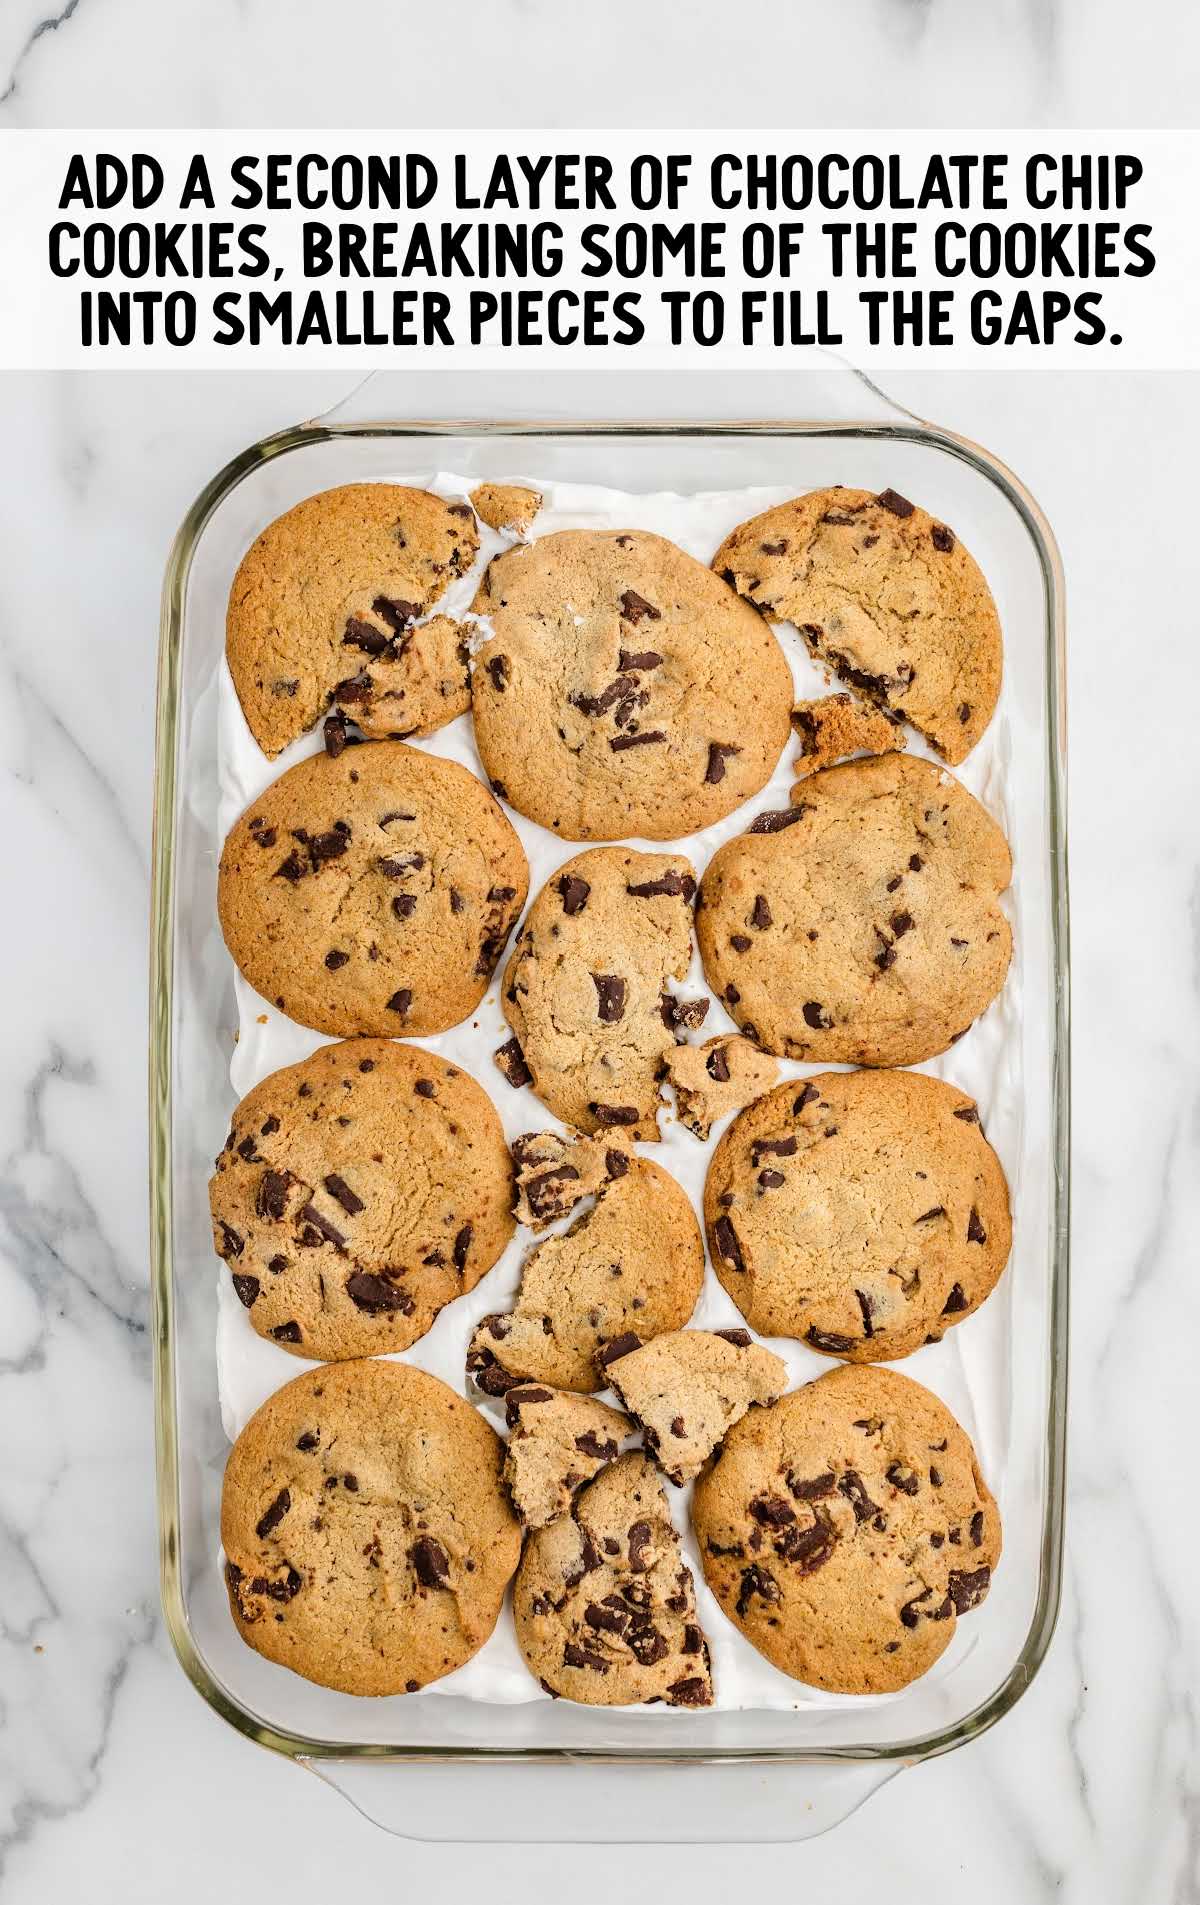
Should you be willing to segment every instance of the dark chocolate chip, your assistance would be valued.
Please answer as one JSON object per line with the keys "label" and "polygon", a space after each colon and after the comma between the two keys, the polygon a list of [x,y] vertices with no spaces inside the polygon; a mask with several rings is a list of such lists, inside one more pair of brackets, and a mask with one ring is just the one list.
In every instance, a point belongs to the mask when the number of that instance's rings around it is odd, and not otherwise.
{"label": "dark chocolate chip", "polygon": [[532,1083],[532,1074],[526,1062],[518,1039],[514,1036],[498,1049],[494,1055],[495,1062],[513,1088],[519,1089]]}
{"label": "dark chocolate chip", "polygon": [[635,1332],[626,1331],[604,1343],[596,1354],[595,1360],[600,1367],[606,1369],[614,1362],[640,1348],[641,1340]]}
{"label": "dark chocolate chip", "polygon": [[337,971],[349,963],[350,955],[345,951],[338,949],[331,949],[325,956],[324,964],[329,971]]}
{"label": "dark chocolate chip", "polygon": [[755,835],[773,834],[783,831],[800,821],[810,809],[808,805],[801,802],[783,810],[769,811],[759,814],[749,827],[748,832]]}
{"label": "dark chocolate chip", "polygon": [[375,1315],[399,1311],[410,1316],[416,1308],[413,1299],[403,1287],[384,1276],[358,1270],[348,1278],[345,1291],[356,1307],[368,1314]]}
{"label": "dark chocolate chip", "polygon": [[755,1564],[742,1570],[739,1593],[736,1605],[736,1612],[741,1618],[747,1614],[752,1599],[758,1598],[769,1604],[777,1604],[780,1598],[778,1583],[768,1570]]}
{"label": "dark chocolate chip", "polygon": [[809,1001],[803,1005],[802,1014],[806,1024],[813,1029],[830,1029],[832,1022],[831,1016],[821,1002]]}
{"label": "dark chocolate chip", "polygon": [[473,1236],[473,1224],[467,1223],[460,1228],[455,1237],[452,1252],[454,1267],[461,1274],[465,1268]]}
{"label": "dark chocolate chip", "polygon": [[726,1048],[718,1045],[710,1053],[706,1061],[706,1069],[711,1077],[717,1082],[728,1082],[730,1078],[730,1070]]}
{"label": "dark chocolate chip", "polygon": [[739,1273],[745,1273],[745,1262],[739,1238],[731,1221],[727,1215],[723,1215],[714,1225],[713,1236],[719,1255]]}
{"label": "dark chocolate chip", "polygon": [[411,1007],[413,995],[410,989],[400,988],[388,999],[386,1009],[397,1013],[402,1019],[407,1017]]}
{"label": "dark chocolate chip", "polygon": [[675,869],[670,869],[657,879],[627,886],[626,893],[636,897],[656,897],[661,896],[680,897],[690,902],[695,893],[695,882],[690,874],[683,874]]}
{"label": "dark chocolate chip", "polygon": [[967,1240],[973,1243],[982,1244],[987,1243],[987,1234],[979,1217],[978,1210],[972,1207],[969,1217],[967,1231]]}
{"label": "dark chocolate chip", "polygon": [[260,1292],[260,1283],[258,1278],[252,1275],[235,1273],[232,1278],[234,1289],[241,1303],[248,1309],[252,1307]]}
{"label": "dark chocolate chip", "polygon": [[587,1109],[595,1119],[598,1126],[632,1126],[639,1122],[639,1113],[635,1107],[608,1105],[590,1101]]}
{"label": "dark chocolate chip", "polygon": [[263,1175],[256,1194],[256,1211],[260,1217],[274,1221],[280,1220],[285,1215],[288,1191],[292,1181],[290,1173],[268,1169]]}
{"label": "dark chocolate chip", "polygon": [[642,746],[664,743],[667,739],[666,732],[659,730],[620,735],[609,739],[609,747],[613,752],[623,751]]}
{"label": "dark chocolate chip", "polygon": [[363,1201],[353,1192],[340,1175],[332,1173],[325,1176],[323,1180],[324,1188],[341,1206],[349,1215],[355,1215],[365,1208]]}
{"label": "dark chocolate chip", "polygon": [[597,993],[599,1021],[606,1023],[618,1023],[624,1016],[627,989],[625,978],[616,975],[592,973],[592,979]]}
{"label": "dark chocolate chip", "polygon": [[656,621],[661,619],[661,612],[638,593],[632,590],[625,590],[620,599],[622,618],[635,625],[646,618]]}
{"label": "dark chocolate chip", "polygon": [[591,890],[589,883],[575,876],[564,874],[555,884],[562,899],[563,909],[567,916],[576,916],[585,905]]}
{"label": "dark chocolate chip", "polygon": [[760,894],[756,896],[750,919],[751,925],[758,930],[765,930],[772,925],[772,916],[768,901],[764,895]]}
{"label": "dark chocolate chip", "polygon": [[323,738],[326,754],[332,759],[337,760],[345,750],[348,744],[347,720],[344,713],[337,711],[328,716],[323,725]]}
{"label": "dark chocolate chip", "polygon": [[290,1492],[285,1486],[278,1494],[257,1523],[255,1532],[259,1539],[266,1539],[286,1516],[291,1506]]}
{"label": "dark chocolate chip", "polygon": [[726,759],[739,755],[742,750],[738,745],[711,742],[709,746],[707,765],[704,777],[706,784],[718,784],[725,778],[726,768]]}
{"label": "dark chocolate chip", "polygon": [[951,553],[955,546],[955,538],[953,532],[947,527],[939,523],[933,523],[930,530],[931,540],[935,548],[942,553]]}
{"label": "dark chocolate chip", "polygon": [[510,675],[510,665],[507,655],[497,655],[489,658],[486,664],[487,670],[496,691],[501,693],[505,691]]}
{"label": "dark chocolate chip", "polygon": [[271,1335],[276,1341],[298,1344],[302,1339],[300,1327],[293,1319],[271,1328]]}
{"label": "dark chocolate chip", "polygon": [[449,1582],[449,1560],[442,1545],[428,1535],[423,1535],[416,1540],[410,1552],[410,1557],[417,1579],[421,1586],[431,1589],[443,1588]]}
{"label": "dark chocolate chip", "polygon": [[901,519],[905,519],[914,513],[914,505],[891,488],[887,488],[876,497],[878,504]]}

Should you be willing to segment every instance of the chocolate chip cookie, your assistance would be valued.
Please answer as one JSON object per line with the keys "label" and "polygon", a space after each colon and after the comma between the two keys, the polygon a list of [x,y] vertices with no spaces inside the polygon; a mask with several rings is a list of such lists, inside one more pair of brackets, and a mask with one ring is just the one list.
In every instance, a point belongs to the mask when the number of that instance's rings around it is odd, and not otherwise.
{"label": "chocolate chip cookie", "polygon": [[486,1093],[460,1068],[414,1046],[373,1038],[322,1046],[312,1057],[266,1077],[239,1105],[209,1188],[215,1246],[256,1331],[304,1357],[335,1360],[403,1350],[424,1335],[446,1303],[471,1290],[497,1260],[512,1233],[512,1171],[500,1121]]}
{"label": "chocolate chip cookie", "polygon": [[521,1385],[508,1390],[504,1399],[509,1432],[503,1477],[521,1520],[528,1528],[541,1528],[569,1512],[575,1491],[618,1455],[621,1441],[632,1432],[628,1418],[596,1399],[556,1390],[539,1385]]}
{"label": "chocolate chip cookie", "polygon": [[461,766],[393,741],[380,741],[331,755],[312,755],[284,773],[246,810],[227,838],[219,865],[218,906],[226,944],[248,982],[289,1017],[329,1034],[425,1035],[443,1031],[477,1007],[523,904],[528,884],[528,864],[517,836],[489,792]]}
{"label": "chocolate chip cookie", "polygon": [[414,1692],[464,1664],[490,1637],[520,1554],[520,1529],[500,1479],[504,1446],[481,1414],[439,1380],[412,1365],[365,1359],[306,1372],[273,1394],[245,1426],[227,1461],[222,1500],[221,1533],[230,1606],[241,1636],[256,1652],[318,1684],[361,1696]]}
{"label": "chocolate chip cookie", "polygon": [[572,530],[546,536],[493,558],[473,604],[473,613],[488,619],[492,634],[474,658],[473,711],[480,756],[493,784],[520,812],[569,839],[676,838],[718,821],[766,784],[786,740],[792,696],[791,670],[772,632],[758,614],[720,579],[672,544],[647,532]]}
{"label": "chocolate chip cookie", "polygon": [[704,874],[695,918],[706,975],[741,1029],[769,1050],[799,1060],[888,1066],[917,1063],[944,1051],[988,1005],[1003,985],[1011,954],[1011,927],[996,900],[1011,878],[1011,855],[1000,826],[952,776],[923,759],[892,754],[822,770],[809,778],[791,808],[760,814],[748,830],[717,851]]}
{"label": "chocolate chip cookie", "polygon": [[645,1345],[613,1345],[621,1354],[601,1354],[602,1365],[615,1394],[643,1430],[645,1445],[669,1479],[679,1487],[696,1476],[734,1423],[753,1405],[774,1401],[786,1387],[787,1371],[782,1359],[753,1342],[748,1330],[734,1329],[714,1331],[688,1330],[666,1333]]}
{"label": "chocolate chip cookie", "polygon": [[272,757],[310,728],[331,706],[341,708],[369,735],[430,733],[469,705],[468,666],[463,634],[452,625],[428,636],[414,628],[454,579],[466,575],[478,552],[478,530],[470,507],[423,490],[385,483],[352,484],[311,496],[268,525],[246,553],[233,580],[227,612],[226,654],[233,682],[249,726],[264,753]]}
{"label": "chocolate chip cookie", "polygon": [[589,1705],[612,1706],[659,1702],[678,1707],[707,1707],[713,1702],[709,1649],[696,1615],[694,1582],[683,1561],[662,1486],[645,1456],[631,1452],[609,1466],[575,1498],[571,1515],[535,1532],[528,1541],[515,1582],[513,1602],[518,1642],[530,1670],[549,1694]]}
{"label": "chocolate chip cookie", "polygon": [[496,531],[524,535],[529,530],[542,504],[542,496],[539,491],[523,485],[483,483],[471,492],[470,501],[478,517]]}
{"label": "chocolate chip cookie", "polygon": [[614,847],[589,850],[560,866],[535,899],[507,966],[502,989],[503,1008],[538,1096],[559,1117],[588,1133],[618,1129],[629,1139],[657,1140],[661,1073],[681,1023],[698,1023],[708,1003],[676,1000],[669,983],[686,977],[691,957],[694,874],[687,858]]}
{"label": "chocolate chip cookie", "polygon": [[796,1337],[822,1353],[861,1362],[889,1361],[907,1355],[976,1309],[994,1287],[1007,1262],[1011,1241],[1008,1195],[1002,1166],[983,1134],[975,1102],[953,1086],[926,1075],[899,1071],[828,1072],[778,1087],[744,1110],[722,1137],[710,1164],[705,1193],[705,1217],[711,1258],[723,1285],[753,1328],[766,1335]]}
{"label": "chocolate chip cookie", "polygon": [[815,491],[771,509],[734,529],[713,558],[714,570],[773,620],[786,620],[799,628],[815,658],[831,667],[845,685],[893,715],[907,720],[952,764],[962,761],[984,732],[996,706],[1002,677],[1002,637],[994,601],[979,567],[952,530],[890,488],[876,495],[861,490],[835,488]]}
{"label": "chocolate chip cookie", "polygon": [[512,1144],[512,1157],[516,1174],[515,1217],[537,1234],[569,1214],[578,1202],[600,1191],[608,1182],[628,1170],[630,1158],[622,1133],[614,1132],[598,1138],[565,1137],[553,1132],[520,1134]]}
{"label": "chocolate chip cookie", "polygon": [[846,1368],[830,1372],[767,1408],[755,1409],[728,1433],[719,1458],[696,1484],[691,1514],[707,1581],[728,1617],[774,1666],[808,1684],[838,1693],[894,1692],[927,1671],[951,1643],[958,1619],[983,1601],[1001,1550],[1001,1520],[965,1432],[935,1395],[897,1372],[881,1368]]}
{"label": "chocolate chip cookie", "polygon": [[627,1169],[600,1189],[593,1205],[563,1233],[546,1237],[525,1259],[518,1299],[511,1313],[483,1317],[472,1339],[466,1364],[481,1391],[499,1396],[518,1384],[534,1382],[587,1394],[604,1387],[607,1379],[596,1367],[599,1349],[633,1329],[643,1340],[685,1324],[694,1309],[703,1279],[703,1245],[690,1202],[676,1181],[657,1165],[631,1154]]}
{"label": "chocolate chip cookie", "polygon": [[675,1090],[679,1119],[699,1138],[706,1142],[713,1123],[742,1106],[774,1083],[779,1071],[775,1060],[757,1048],[749,1039],[735,1034],[720,1034],[701,1045],[678,1045],[666,1058],[666,1076]]}

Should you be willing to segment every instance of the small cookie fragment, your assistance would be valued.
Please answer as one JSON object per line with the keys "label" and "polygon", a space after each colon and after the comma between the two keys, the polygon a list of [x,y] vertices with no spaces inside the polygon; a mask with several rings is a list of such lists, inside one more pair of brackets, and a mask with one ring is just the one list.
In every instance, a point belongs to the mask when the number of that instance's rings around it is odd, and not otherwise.
{"label": "small cookie fragment", "polygon": [[500,1121],[487,1095],[465,1070],[412,1044],[367,1038],[320,1046],[310,1057],[261,1081],[239,1104],[209,1187],[214,1242],[255,1331],[300,1356],[333,1361],[405,1350],[426,1333],[445,1304],[470,1291],[499,1258],[512,1233],[512,1171]]}
{"label": "small cookie fragment", "polygon": [[698,1046],[680,1045],[666,1059],[667,1076],[675,1091],[679,1118],[700,1140],[707,1140],[713,1124],[768,1089],[778,1076],[778,1063],[740,1034],[721,1034]]}
{"label": "small cookie fragment", "polygon": [[1008,1192],[1002,1165],[983,1134],[975,1102],[948,1082],[912,1071],[827,1072],[779,1086],[745,1109],[724,1134],[710,1162],[703,1204],[712,1262],[725,1289],[753,1328],[765,1335],[794,1337],[821,1353],[859,1362],[890,1361],[908,1355],[972,1313],[994,1288],[1008,1260],[1011,1238]]}
{"label": "small cookie fragment", "polygon": [[563,864],[545,884],[531,906],[503,977],[502,1003],[539,1097],[558,1117],[587,1133],[619,1132],[628,1141],[657,1139],[663,1063],[674,1047],[680,1013],[691,1009],[671,993],[669,981],[685,978],[691,962],[694,873],[683,855],[638,853],[620,846],[590,849]]}
{"label": "small cookie fragment", "polygon": [[906,740],[903,730],[878,709],[858,703],[848,694],[835,694],[797,703],[792,710],[792,726],[800,741],[800,750],[794,765],[797,775],[803,777],[852,755],[865,754],[877,755],[905,749]]}
{"label": "small cookie fragment", "polygon": [[767,616],[795,624],[816,660],[830,667],[848,689],[894,718],[908,720],[951,765],[962,761],[987,728],[999,696],[1003,663],[1001,630],[995,604],[983,574],[954,532],[892,488],[879,493],[836,487],[812,492],[771,509],[734,529],[713,558],[713,569]]}
{"label": "small cookie fragment", "polygon": [[218,878],[218,911],[227,947],[245,977],[266,999],[297,1022],[334,1035],[420,1036],[449,1029],[478,1006],[523,906],[529,870],[520,841],[492,795],[462,766],[392,739],[311,755],[281,774],[233,825],[223,847]]}
{"label": "small cookie fragment", "polygon": [[606,1379],[597,1373],[596,1357],[604,1344],[632,1329],[647,1339],[685,1324],[695,1307],[703,1278],[704,1252],[691,1203],[679,1185],[660,1166],[630,1154],[628,1170],[598,1187],[595,1203],[564,1232],[544,1239],[525,1258],[517,1301],[511,1312],[485,1316],[476,1327],[467,1356],[467,1370],[483,1393],[498,1397],[519,1384],[533,1382],[586,1394],[604,1387]]}
{"label": "small cookie fragment", "polygon": [[492,633],[475,658],[471,695],[476,738],[485,771],[518,811],[568,840],[676,839],[721,819],[768,782],[786,740],[793,693],[790,669],[777,639],[760,615],[710,570],[667,540],[644,531],[575,530],[551,534],[511,547],[491,560],[471,607],[473,615],[486,619]]}
{"label": "small cookie fragment", "polygon": [[536,1233],[567,1215],[581,1199],[593,1194],[629,1168],[629,1152],[614,1134],[609,1141],[546,1132],[520,1134],[510,1147],[516,1172],[515,1217]]}
{"label": "small cookie fragment", "polygon": [[520,1554],[521,1533],[501,1480],[504,1445],[480,1412],[432,1375],[404,1363],[368,1359],[307,1371],[270,1396],[241,1432],[226,1464],[221,1509],[221,1537],[230,1610],[243,1640],[260,1654],[318,1684],[352,1694],[377,1696],[416,1691],[464,1664],[491,1637]]}
{"label": "small cookie fragment", "polygon": [[528,532],[542,504],[542,494],[535,489],[519,485],[483,483],[470,493],[470,501],[478,517],[496,531],[523,535]]}
{"label": "small cookie fragment", "polygon": [[571,1514],[532,1534],[514,1582],[513,1605],[518,1642],[529,1669],[549,1693],[589,1705],[614,1706],[659,1702],[678,1707],[700,1708],[712,1705],[712,1676],[707,1642],[697,1619],[693,1578],[680,1556],[680,1545],[662,1485],[645,1455],[630,1453],[618,1458],[576,1496]]}
{"label": "small cookie fragment", "polygon": [[967,1434],[936,1395],[889,1368],[846,1368],[830,1372],[767,1408],[752,1410],[728,1433],[720,1457],[695,1484],[691,1515],[706,1578],[728,1618],[769,1661],[798,1680],[834,1693],[894,1692],[927,1671],[951,1643],[958,1618],[984,1600],[1001,1551],[1001,1520]]}
{"label": "small cookie fragment", "polygon": [[804,1062],[846,1062],[872,1066],[913,1065],[945,1051],[992,1001],[1003,985],[1012,952],[1012,930],[998,900],[1012,877],[1011,853],[1001,828],[979,801],[946,771],[922,758],[893,752],[820,770],[805,781],[799,801],[780,811],[766,811],[713,855],[702,880],[695,922],[706,978],[741,1028],[767,1050]]}
{"label": "small cookie fragment", "polygon": [[368,735],[429,733],[470,705],[462,631],[445,615],[416,628],[453,580],[467,574],[478,551],[478,530],[469,507],[421,490],[388,483],[360,483],[312,495],[267,526],[244,556],[231,587],[227,615],[226,655],[236,691],[251,731],[266,755],[275,756],[336,705]]}
{"label": "small cookie fragment", "polygon": [[621,1441],[631,1433],[631,1424],[620,1412],[592,1398],[534,1385],[511,1388],[504,1397],[509,1433],[503,1478],[523,1524],[532,1530],[545,1526],[569,1512],[575,1491],[618,1455]]}
{"label": "small cookie fragment", "polygon": [[663,1335],[620,1356],[604,1359],[604,1371],[619,1400],[643,1429],[645,1444],[669,1479],[679,1487],[696,1476],[730,1429],[752,1405],[772,1403],[787,1386],[787,1369],[782,1359],[754,1342],[746,1330],[719,1331],[684,1330]]}

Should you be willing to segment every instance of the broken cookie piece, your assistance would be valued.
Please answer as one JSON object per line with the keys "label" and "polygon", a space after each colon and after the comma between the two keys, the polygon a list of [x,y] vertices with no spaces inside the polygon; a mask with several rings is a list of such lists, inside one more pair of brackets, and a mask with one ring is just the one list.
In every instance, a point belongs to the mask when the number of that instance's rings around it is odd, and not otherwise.
{"label": "broken cookie piece", "polygon": [[530,1529],[542,1528],[569,1512],[575,1491],[618,1455],[621,1441],[632,1431],[627,1417],[600,1401],[538,1385],[523,1385],[508,1390],[505,1399],[509,1435],[503,1477],[521,1520]]}
{"label": "broken cookie piece", "polygon": [[691,1203],[678,1184],[661,1167],[630,1154],[628,1171],[598,1187],[595,1202],[565,1232],[545,1238],[525,1259],[519,1295],[511,1312],[483,1317],[474,1331],[467,1357],[467,1370],[483,1393],[498,1396],[523,1383],[534,1382],[587,1394],[604,1386],[605,1378],[597,1373],[596,1358],[602,1344],[634,1328],[645,1340],[682,1326],[692,1314],[703,1280],[704,1254]]}
{"label": "broken cookie piece", "polygon": [[477,516],[495,531],[521,535],[527,533],[542,505],[543,498],[538,490],[521,485],[483,483],[471,492],[470,500]]}
{"label": "broken cookie piece", "polygon": [[679,1542],[662,1485],[645,1455],[631,1453],[618,1458],[576,1496],[571,1515],[535,1532],[529,1539],[514,1586],[514,1613],[518,1642],[529,1669],[549,1694],[590,1705],[615,1706],[657,1702],[677,1707],[703,1708],[712,1705],[712,1679],[708,1644],[697,1619],[693,1578],[680,1557]]}
{"label": "broken cookie piece", "polygon": [[840,693],[796,703],[790,720],[800,743],[800,751],[793,766],[798,777],[805,777],[821,768],[852,755],[865,754],[876,755],[906,748],[906,740],[902,728],[879,709],[858,703],[848,694]]}
{"label": "broken cookie piece", "polygon": [[[471,700],[466,629],[449,615],[437,615],[420,625],[405,622],[398,614],[381,612],[378,624],[364,618],[350,623],[343,644],[357,651],[358,668],[350,667],[331,692],[335,709],[367,735],[376,738],[426,736],[469,709]],[[387,611],[411,608],[411,604],[385,604]]]}
{"label": "broken cookie piece", "polygon": [[514,1213],[519,1221],[538,1233],[565,1216],[583,1199],[622,1174],[629,1168],[629,1153],[617,1135],[606,1140],[564,1136],[551,1132],[521,1134],[510,1147],[516,1172],[516,1200]]}
{"label": "broken cookie piece", "polygon": [[787,1387],[787,1369],[782,1359],[755,1343],[746,1329],[714,1331],[684,1330],[663,1335],[620,1356],[604,1358],[603,1371],[618,1398],[642,1428],[645,1443],[669,1479],[679,1487],[696,1476],[730,1428],[754,1405],[773,1402]]}
{"label": "broken cookie piece", "polygon": [[722,1034],[699,1046],[681,1045],[666,1057],[666,1074],[675,1090],[679,1119],[702,1141],[708,1138],[713,1123],[730,1112],[736,1111],[773,1085],[779,1072],[777,1062],[740,1034]]}

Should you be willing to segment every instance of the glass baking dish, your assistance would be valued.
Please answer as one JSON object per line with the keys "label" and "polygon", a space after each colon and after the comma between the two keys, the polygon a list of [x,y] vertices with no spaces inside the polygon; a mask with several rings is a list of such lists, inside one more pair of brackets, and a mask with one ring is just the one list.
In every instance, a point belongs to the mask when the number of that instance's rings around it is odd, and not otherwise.
{"label": "glass baking dish", "polygon": [[[1040,1667],[1059,1605],[1063,1537],[1068,1261],[1068,915],[1066,863],[1063,579],[1056,546],[1037,505],[1010,472],[980,448],[894,408],[855,373],[838,371],[771,381],[772,408],[789,407],[791,420],[630,421],[652,401],[701,407],[701,380],[595,373],[456,380],[454,421],[404,421],[438,383],[391,375],[367,380],[347,407],[254,444],[213,478],[187,514],[169,557],[164,584],[159,665],[150,1023],[151,1205],[162,1598],[168,1627],[184,1671],[209,1704],[242,1733],[320,1773],[377,1821],[409,1837],[492,1840],[784,1840],[804,1838],[845,1816],[895,1771],[968,1742],[1008,1711]],[[1011,1267],[989,1306],[1007,1370],[1003,1564],[952,1673],[929,1675],[887,1702],[843,1700],[796,1711],[680,1713],[592,1709],[561,1701],[497,1707],[450,1697],[365,1701],[323,1690],[266,1663],[242,1643],[229,1616],[219,1565],[219,1495],[225,1455],[214,1350],[216,1299],[206,1182],[232,1103],[227,1061],[233,973],[216,924],[217,684],[228,584],[241,553],[266,522],[304,495],[347,480],[413,480],[434,466],[499,480],[523,473],[639,491],[789,484],[797,491],[833,482],[905,491],[963,530],[994,587],[1004,622],[1007,678],[1026,732],[1038,737],[1011,762],[1012,845],[1021,876],[1023,1129]]]}

